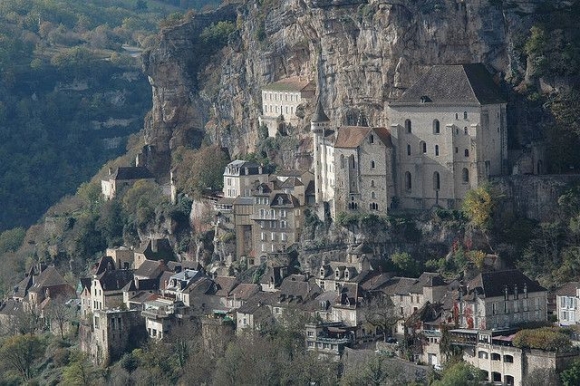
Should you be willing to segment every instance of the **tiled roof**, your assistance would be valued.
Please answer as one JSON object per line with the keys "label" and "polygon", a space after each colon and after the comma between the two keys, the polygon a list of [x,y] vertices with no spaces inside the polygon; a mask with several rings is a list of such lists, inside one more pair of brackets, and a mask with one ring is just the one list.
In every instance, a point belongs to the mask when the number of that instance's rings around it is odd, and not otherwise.
{"label": "tiled roof", "polygon": [[118,180],[127,180],[148,179],[153,179],[154,177],[148,169],[144,167],[118,167],[116,171],[111,175],[111,179]]}
{"label": "tiled roof", "polygon": [[523,293],[525,286],[528,293],[535,292],[542,292],[547,290],[536,282],[527,277],[520,271],[516,269],[511,270],[483,272],[478,275],[468,283],[469,291],[481,289],[485,297],[492,297],[503,296],[506,288],[511,295],[517,286],[518,293]]}
{"label": "tiled roof", "polygon": [[450,65],[438,65],[434,66],[412,86],[404,92],[398,100],[391,103],[393,106],[416,105],[475,106],[500,103],[506,102],[499,88],[494,82],[492,77],[483,64],[479,63],[472,64]]}
{"label": "tiled roof", "polygon": [[242,300],[247,300],[260,291],[260,286],[257,284],[241,283],[233,289],[230,293],[229,297]]}
{"label": "tiled roof", "polygon": [[390,134],[386,128],[375,128],[355,126],[345,126],[339,128],[334,147],[337,148],[355,148],[361,145],[363,141],[371,132],[376,134],[380,140],[384,143],[386,147],[392,147]]}
{"label": "tiled roof", "polygon": [[314,83],[303,77],[295,76],[280,80],[262,87],[263,91],[299,91],[314,90]]}
{"label": "tiled roof", "polygon": [[566,283],[560,287],[555,291],[555,295],[560,296],[576,296],[577,290],[579,288],[580,282],[570,282]]}

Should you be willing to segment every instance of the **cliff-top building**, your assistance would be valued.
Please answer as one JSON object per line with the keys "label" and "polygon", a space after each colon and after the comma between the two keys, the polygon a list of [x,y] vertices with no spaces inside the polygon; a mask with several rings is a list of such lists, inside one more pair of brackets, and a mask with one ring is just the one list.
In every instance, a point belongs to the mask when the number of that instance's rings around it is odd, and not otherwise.
{"label": "cliff-top building", "polygon": [[492,176],[504,174],[507,170],[507,145],[506,102],[491,76],[482,64],[434,66],[398,99],[389,105],[390,128],[352,127],[331,127],[330,121],[319,102],[311,121],[317,204],[327,203],[331,216],[343,211],[386,212],[389,207],[408,209],[428,209],[435,205],[447,208],[458,208],[468,190],[478,187]]}
{"label": "cliff-top building", "polygon": [[297,76],[284,79],[262,87],[262,108],[263,114],[260,118],[260,125],[265,125],[268,129],[268,136],[275,137],[282,125],[289,124],[296,127],[300,118],[296,115],[299,114],[299,106],[308,102],[315,96],[315,84],[306,78]]}
{"label": "cliff-top building", "polygon": [[438,65],[433,67],[398,99],[389,105],[390,130],[396,151],[396,178],[397,196],[401,207],[412,209],[427,209],[435,205],[450,208],[457,208],[468,191],[479,186],[490,177],[506,173],[508,156],[507,143],[506,101],[483,64],[465,64],[461,65]]}

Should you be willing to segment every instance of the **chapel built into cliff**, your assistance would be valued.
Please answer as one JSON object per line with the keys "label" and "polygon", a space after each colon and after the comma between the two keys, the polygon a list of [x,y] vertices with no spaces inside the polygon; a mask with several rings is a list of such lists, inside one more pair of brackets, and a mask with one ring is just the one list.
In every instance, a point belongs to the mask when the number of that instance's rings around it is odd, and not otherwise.
{"label": "chapel built into cliff", "polygon": [[352,126],[334,128],[319,102],[311,120],[311,131],[313,139],[313,164],[316,186],[316,200],[318,204],[326,203],[332,217],[340,212],[351,211],[384,213],[390,208],[415,209],[428,209],[436,205],[446,208],[458,208],[468,191],[479,186],[491,177],[506,174],[508,157],[507,142],[506,101],[483,64],[435,65],[399,98],[388,106],[390,129]]}

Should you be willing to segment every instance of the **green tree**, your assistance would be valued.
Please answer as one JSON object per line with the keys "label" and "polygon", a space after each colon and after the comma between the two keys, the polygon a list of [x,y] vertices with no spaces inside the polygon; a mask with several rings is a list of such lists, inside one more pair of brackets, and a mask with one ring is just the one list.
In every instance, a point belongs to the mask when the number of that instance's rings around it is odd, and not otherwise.
{"label": "green tree", "polygon": [[391,255],[392,261],[398,269],[406,275],[411,276],[416,276],[421,272],[421,267],[419,263],[414,259],[412,257],[408,252],[396,252]]}
{"label": "green tree", "polygon": [[175,175],[178,189],[184,193],[191,194],[195,196],[199,196],[208,190],[221,190],[223,187],[223,175],[225,167],[229,163],[229,158],[219,146],[215,145],[211,145],[195,150],[182,147],[175,152],[173,162]]}
{"label": "green tree", "polygon": [[480,370],[470,364],[463,362],[457,362],[444,370],[442,379],[434,382],[432,386],[479,386],[484,380]]}
{"label": "green tree", "polygon": [[483,230],[487,230],[491,228],[493,224],[493,217],[494,211],[498,203],[499,195],[490,184],[484,184],[474,189],[468,191],[463,202],[463,211],[473,224],[479,227]]}
{"label": "green tree", "polygon": [[90,386],[100,384],[99,380],[102,380],[103,376],[102,372],[93,366],[93,365],[85,354],[80,352],[76,352],[72,354],[72,359],[68,365],[63,369],[63,384],[73,386]]}
{"label": "green tree", "polygon": [[569,368],[565,370],[560,374],[560,378],[563,386],[573,386],[580,385],[580,360],[575,360]]}
{"label": "green tree", "polygon": [[18,335],[7,338],[0,349],[0,358],[5,365],[17,372],[20,376],[26,380],[30,380],[33,376],[33,371],[36,361],[41,358],[44,352],[45,346],[44,342],[35,335],[29,334],[24,335]]}
{"label": "green tree", "polygon": [[8,252],[13,252],[17,250],[21,246],[23,241],[26,234],[25,230],[20,227],[4,231],[0,235],[0,254]]}

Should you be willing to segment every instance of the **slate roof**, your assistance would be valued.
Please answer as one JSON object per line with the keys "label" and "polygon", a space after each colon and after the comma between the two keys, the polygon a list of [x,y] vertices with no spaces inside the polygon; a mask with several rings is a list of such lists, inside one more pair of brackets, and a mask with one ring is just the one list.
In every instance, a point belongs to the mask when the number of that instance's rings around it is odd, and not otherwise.
{"label": "slate roof", "polygon": [[129,282],[133,280],[133,270],[109,270],[100,275],[98,279],[104,291],[114,291],[123,289]]}
{"label": "slate roof", "polygon": [[320,98],[318,98],[315,111],[311,118],[311,121],[315,123],[327,122],[331,121],[330,120],[324,111]]}
{"label": "slate roof", "polygon": [[526,287],[528,293],[537,292],[543,292],[548,290],[529,278],[520,271],[516,269],[511,270],[493,271],[485,272],[481,273],[471,280],[467,285],[470,291],[476,291],[486,297],[494,297],[503,296],[506,286],[511,295],[517,286],[518,293],[523,293],[524,287]]}
{"label": "slate roof", "polygon": [[226,276],[219,276],[214,279],[218,289],[214,295],[222,297],[227,297],[232,290],[240,283],[238,279],[234,277]]}
{"label": "slate roof", "polygon": [[376,134],[386,147],[392,147],[391,137],[389,131],[385,128],[375,128],[355,126],[345,126],[339,128],[334,145],[335,148],[356,148],[361,145],[363,141],[367,138],[370,133]]}
{"label": "slate roof", "polygon": [[134,273],[135,276],[140,278],[155,279],[159,277],[163,271],[168,270],[165,264],[162,260],[160,261],[147,260],[144,261]]}
{"label": "slate roof", "polygon": [[483,64],[479,63],[471,64],[447,65],[435,65],[411,87],[405,91],[399,99],[391,103],[392,106],[439,105],[444,106],[477,106],[490,104],[507,103],[500,90],[494,82],[492,77]]}
{"label": "slate roof", "polygon": [[259,292],[249,299],[240,307],[236,311],[237,313],[252,314],[256,314],[259,310],[261,313],[263,309],[268,315],[270,312],[268,305],[272,305],[275,301],[278,295],[274,293],[263,292]]}
{"label": "slate roof", "polygon": [[291,91],[314,91],[315,86],[313,82],[303,77],[297,76],[292,76],[264,86],[261,88],[265,91]]}
{"label": "slate roof", "polygon": [[322,292],[321,288],[316,284],[314,280],[307,280],[301,275],[290,275],[284,279],[279,289],[279,298],[290,299],[299,298],[303,301],[313,299]]}
{"label": "slate roof", "polygon": [[109,177],[114,180],[128,180],[149,179],[153,179],[154,177],[148,169],[144,167],[118,167],[114,173]]}
{"label": "slate roof", "polygon": [[[64,279],[56,269],[54,266],[50,266],[45,269],[37,276],[34,279],[34,283],[29,290],[31,292],[40,292],[47,288],[61,286],[69,286]],[[71,286],[71,291],[73,291]]]}
{"label": "slate roof", "polygon": [[388,272],[383,272],[371,271],[369,274],[361,284],[361,288],[366,291],[375,291],[381,289],[393,276],[393,274]]}
{"label": "slate roof", "polygon": [[283,193],[274,193],[271,195],[270,202],[272,207],[296,207],[300,206],[299,200],[291,194]]}

